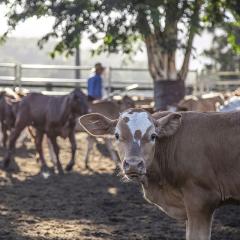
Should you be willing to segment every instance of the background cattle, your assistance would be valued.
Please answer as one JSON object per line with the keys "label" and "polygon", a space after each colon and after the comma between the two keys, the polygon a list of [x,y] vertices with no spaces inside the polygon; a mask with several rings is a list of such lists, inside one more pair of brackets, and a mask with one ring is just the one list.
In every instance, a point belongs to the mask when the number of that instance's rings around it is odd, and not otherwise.
{"label": "background cattle", "polygon": [[11,134],[8,151],[4,159],[4,168],[8,168],[15,146],[15,142],[23,129],[28,126],[33,126],[36,130],[35,142],[37,151],[42,165],[41,169],[43,172],[48,170],[43,153],[42,146],[42,141],[45,133],[50,140],[56,156],[56,163],[59,174],[63,174],[63,170],[59,158],[59,147],[57,143],[57,137],[60,136],[65,138],[68,137],[71,144],[71,148],[72,154],[71,159],[68,165],[70,166],[74,164],[75,160],[76,145],[75,136],[75,132],[76,118],[88,112],[87,98],[80,89],[76,89],[69,94],[64,96],[48,96],[38,93],[31,93],[24,97],[20,103],[19,103],[14,129]]}
{"label": "background cattle", "polygon": [[219,105],[225,104],[224,103],[224,97],[222,94],[218,93],[209,93],[211,94],[206,94],[201,96],[201,97],[192,96],[188,96],[186,97],[178,103],[177,108],[177,110],[182,111],[194,111],[203,112],[216,111]]}
{"label": "background cattle", "polygon": [[[2,142],[4,147],[6,147],[8,139],[9,132],[13,129],[15,123],[16,115],[19,103],[20,102],[22,97],[23,97],[27,94],[26,91],[21,91],[17,88],[18,92],[14,91],[13,90],[9,88],[4,88],[0,93],[0,120],[1,126]],[[24,130],[21,135],[19,139],[19,143],[23,144],[26,139],[28,135],[26,130]]]}

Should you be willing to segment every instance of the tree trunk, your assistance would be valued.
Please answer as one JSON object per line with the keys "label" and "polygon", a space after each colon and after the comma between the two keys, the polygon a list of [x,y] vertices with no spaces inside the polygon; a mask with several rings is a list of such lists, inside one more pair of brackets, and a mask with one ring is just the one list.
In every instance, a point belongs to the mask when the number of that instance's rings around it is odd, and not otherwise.
{"label": "tree trunk", "polygon": [[[81,65],[80,52],[80,48],[79,44],[76,48],[75,61],[75,66],[79,66]],[[81,70],[77,69],[75,71],[75,77],[76,79],[80,79],[81,75],[80,71]]]}
{"label": "tree trunk", "polygon": [[145,39],[146,47],[147,47],[148,61],[149,71],[153,79],[154,85],[154,92],[155,110],[167,110],[167,106],[176,105],[185,95],[185,90],[184,81],[180,77],[177,72],[175,62],[175,51],[169,52],[165,52],[160,48],[157,37],[156,35],[152,34]]}
{"label": "tree trunk", "polygon": [[170,106],[176,105],[180,100],[184,98],[185,94],[185,90],[184,81],[178,80],[163,80],[159,81],[154,81],[154,92],[155,110],[158,111],[162,110],[167,110],[167,107]]}

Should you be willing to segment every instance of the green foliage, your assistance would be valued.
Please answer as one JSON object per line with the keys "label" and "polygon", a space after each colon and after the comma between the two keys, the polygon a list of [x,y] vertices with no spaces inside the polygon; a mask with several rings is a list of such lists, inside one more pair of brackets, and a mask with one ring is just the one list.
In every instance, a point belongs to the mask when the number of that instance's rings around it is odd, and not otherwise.
{"label": "green foliage", "polygon": [[208,50],[204,51],[204,55],[213,61],[213,64],[217,70],[224,71],[235,71],[239,70],[240,62],[240,55],[234,51],[232,47],[229,43],[229,38],[230,38],[230,41],[235,41],[235,39],[231,39],[231,37],[228,38],[227,38],[226,34],[220,34],[222,35],[217,34],[219,35],[215,35],[213,39],[213,43],[212,47]]}
{"label": "green foliage", "polygon": [[[45,16],[54,16],[55,22],[52,31],[42,38],[39,42],[40,48],[51,38],[56,38],[59,42],[55,47],[51,55],[53,57],[57,54],[73,54],[75,47],[80,43],[80,33],[87,32],[90,40],[94,43],[99,42],[101,46],[94,53],[99,53],[104,51],[111,52],[130,53],[136,50],[134,47],[135,43],[141,40],[145,41],[149,35],[155,35],[157,39],[160,51],[169,53],[173,52],[178,48],[187,48],[190,43],[185,39],[198,33],[205,27],[212,29],[217,27],[221,27],[227,25],[239,29],[240,19],[240,0],[131,0],[57,0],[19,0],[15,1],[11,0],[3,0],[2,3],[6,4],[8,11],[7,15],[9,28],[3,39],[15,28],[18,23],[34,16],[40,17]],[[239,37],[235,35],[236,31],[228,30],[229,35],[228,39],[236,51],[240,51]],[[179,33],[184,30],[183,27],[188,30],[183,32],[180,40]]]}

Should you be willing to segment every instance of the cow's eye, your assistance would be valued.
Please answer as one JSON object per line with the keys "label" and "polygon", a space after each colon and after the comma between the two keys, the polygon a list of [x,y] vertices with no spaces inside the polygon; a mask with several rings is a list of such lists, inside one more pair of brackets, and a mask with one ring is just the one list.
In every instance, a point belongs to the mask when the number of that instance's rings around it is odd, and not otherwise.
{"label": "cow's eye", "polygon": [[151,141],[155,141],[157,137],[157,136],[154,132],[151,136]]}
{"label": "cow's eye", "polygon": [[119,140],[119,133],[115,133],[115,136],[116,140]]}

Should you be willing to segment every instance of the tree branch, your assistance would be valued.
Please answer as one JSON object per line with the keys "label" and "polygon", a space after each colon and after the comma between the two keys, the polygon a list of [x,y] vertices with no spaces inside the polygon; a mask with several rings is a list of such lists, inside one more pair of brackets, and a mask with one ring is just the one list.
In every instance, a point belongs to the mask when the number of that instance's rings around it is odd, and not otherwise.
{"label": "tree branch", "polygon": [[[192,15],[191,20],[189,24],[189,33],[188,38],[187,45],[184,57],[183,63],[178,75],[180,79],[184,81],[185,80],[187,76],[188,70],[191,54],[194,37],[196,33],[196,25],[198,25],[199,23],[199,14],[202,2],[202,0],[196,0],[194,4],[195,7]],[[197,24],[196,23],[197,21]]]}

